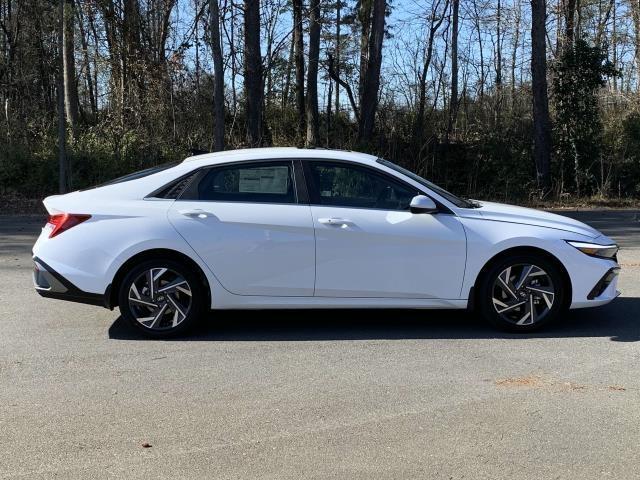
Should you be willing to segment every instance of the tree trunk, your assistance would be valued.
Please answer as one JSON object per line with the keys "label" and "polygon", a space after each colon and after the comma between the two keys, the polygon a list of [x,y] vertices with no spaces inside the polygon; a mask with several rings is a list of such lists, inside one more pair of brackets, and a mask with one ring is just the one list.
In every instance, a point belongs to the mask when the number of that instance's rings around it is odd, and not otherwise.
{"label": "tree trunk", "polygon": [[285,82],[282,95],[281,104],[283,111],[288,103],[289,93],[291,80],[291,76],[294,58],[294,49],[295,43],[293,37],[290,44],[290,49],[287,63],[287,67],[285,77]]}
{"label": "tree trunk", "polygon": [[218,151],[224,150],[225,119],[224,104],[224,83],[223,60],[221,47],[220,30],[220,14],[218,0],[209,0],[210,26],[210,37],[214,68],[214,97],[213,101],[214,117],[213,150]]}
{"label": "tree trunk", "polygon": [[636,88],[638,93],[640,93],[640,0],[629,0],[633,20],[634,28],[635,40],[634,44],[635,48],[636,78]]}
{"label": "tree trunk", "polygon": [[358,16],[361,27],[360,48],[359,78],[358,89],[358,100],[362,106],[362,103],[367,74],[368,68],[369,49],[371,41],[371,27],[372,5],[375,0],[360,0],[359,4]]}
{"label": "tree trunk", "polygon": [[296,106],[298,117],[298,121],[297,125],[298,131],[298,138],[302,138],[302,133],[305,128],[305,113],[304,72],[305,74],[304,57],[303,24],[302,15],[302,0],[293,0],[294,44],[294,51],[296,78]]}
{"label": "tree trunk", "polygon": [[496,26],[497,30],[496,43],[496,81],[495,79],[496,86],[499,91],[502,87],[502,17],[501,0],[497,0],[496,19]]}
{"label": "tree trunk", "polygon": [[[479,76],[479,96],[481,100],[484,96],[485,74],[485,69],[483,41],[483,35],[481,23],[481,14],[478,10],[477,6],[477,2],[474,0],[473,2],[474,16],[474,21],[476,29],[477,35],[477,39],[479,58],[479,67],[480,71]],[[456,40],[456,48],[457,46],[457,38]],[[457,27],[455,31],[458,31]],[[453,66],[453,60],[452,63]]]}
{"label": "tree trunk", "polygon": [[326,137],[325,144],[327,148],[330,148],[331,142],[330,138],[332,130],[332,104],[333,86],[333,82],[329,81],[328,84],[328,90],[326,106]]}
{"label": "tree trunk", "polygon": [[330,52],[328,55],[328,72],[331,78],[342,86],[345,90],[355,117],[359,125],[360,121],[360,111],[356,103],[354,95],[352,90],[349,84],[344,80],[339,77],[335,70],[333,57]]}
{"label": "tree trunk", "polygon": [[84,65],[85,69],[85,80],[87,85],[87,89],[92,116],[95,117],[98,109],[96,96],[91,67],[91,62],[88,50],[88,33],[85,28],[84,23],[84,16],[82,13],[82,8],[78,7],[76,11],[80,31]]}
{"label": "tree trunk", "polygon": [[533,108],[534,146],[533,151],[536,168],[538,186],[544,195],[548,192],[550,185],[551,128],[549,114],[547,84],[546,43],[546,0],[531,0],[532,16],[531,41],[532,41],[531,56]]}
{"label": "tree trunk", "polygon": [[307,122],[306,145],[314,147],[318,145],[319,139],[317,83],[320,40],[320,0],[311,0],[310,5],[309,46],[309,61],[307,77],[306,114]]}
{"label": "tree trunk", "polygon": [[459,22],[459,0],[452,0],[452,14],[451,53],[451,88],[450,93],[448,119],[445,137],[445,142],[447,145],[457,117],[458,105],[458,44]]}
{"label": "tree trunk", "polygon": [[63,63],[64,99],[66,118],[70,126],[73,138],[77,138],[78,112],[78,92],[75,74],[74,35],[74,22],[75,18],[74,7],[74,0],[65,0],[63,7],[63,47],[62,51]]}
{"label": "tree trunk", "polygon": [[564,48],[569,49],[573,47],[575,36],[575,22],[576,0],[565,0],[564,6],[565,28],[565,41]]}
{"label": "tree trunk", "polygon": [[[342,8],[341,0],[336,0],[336,43],[335,50],[336,70],[336,74],[339,78],[340,72],[340,61],[341,45],[341,6]],[[340,85],[337,80],[335,83],[335,112],[337,117],[340,110]]]}
{"label": "tree trunk", "polygon": [[519,45],[520,35],[521,7],[520,0],[518,0],[514,6],[515,10],[515,14],[514,37],[513,46],[511,54],[511,108],[513,109],[515,106],[516,72],[517,57],[517,53]]}
{"label": "tree trunk", "polygon": [[64,50],[65,38],[64,34],[65,26],[65,4],[66,0],[59,0],[59,14],[58,41],[58,49],[59,55],[57,79],[56,85],[57,97],[58,137],[59,183],[59,193],[66,193],[67,189],[67,168],[66,145],[65,95],[64,82]]}
{"label": "tree trunk", "polygon": [[249,147],[258,147],[262,142],[262,108],[263,104],[262,79],[262,62],[260,46],[260,0],[244,0],[244,64],[245,112],[247,128],[246,140]]}
{"label": "tree trunk", "polygon": [[375,115],[377,107],[382,55],[382,49],[385,25],[386,0],[374,0],[369,43],[367,67],[365,72],[360,109],[360,119],[358,133],[358,143],[365,146],[370,143],[372,136],[374,127]]}

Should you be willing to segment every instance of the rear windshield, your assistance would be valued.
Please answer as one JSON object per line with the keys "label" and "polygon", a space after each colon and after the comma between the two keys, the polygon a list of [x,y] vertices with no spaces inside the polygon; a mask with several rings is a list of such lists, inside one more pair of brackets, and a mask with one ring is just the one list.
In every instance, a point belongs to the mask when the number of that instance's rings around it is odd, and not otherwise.
{"label": "rear windshield", "polygon": [[162,171],[173,167],[177,165],[177,162],[170,162],[131,173],[114,179],[99,185],[94,188],[110,185],[121,183],[145,177]]}

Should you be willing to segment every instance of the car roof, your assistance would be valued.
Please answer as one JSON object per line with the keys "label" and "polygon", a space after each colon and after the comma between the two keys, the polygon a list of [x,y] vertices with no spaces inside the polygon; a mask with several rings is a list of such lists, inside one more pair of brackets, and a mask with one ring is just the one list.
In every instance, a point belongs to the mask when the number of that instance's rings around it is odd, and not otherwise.
{"label": "car roof", "polygon": [[183,163],[187,163],[191,166],[201,166],[231,162],[251,160],[288,159],[294,158],[301,159],[309,158],[320,159],[328,159],[349,160],[361,163],[371,163],[376,161],[377,157],[368,154],[350,151],[313,148],[279,147],[270,147],[268,148],[259,148],[241,149],[210,153],[193,156],[186,158]]}

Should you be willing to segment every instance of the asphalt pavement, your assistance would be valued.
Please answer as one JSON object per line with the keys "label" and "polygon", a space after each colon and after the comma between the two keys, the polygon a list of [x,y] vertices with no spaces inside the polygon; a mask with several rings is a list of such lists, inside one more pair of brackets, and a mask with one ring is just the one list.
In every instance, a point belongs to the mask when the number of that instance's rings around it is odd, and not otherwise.
{"label": "asphalt pavement", "polygon": [[640,479],[640,224],[637,211],[567,212],[603,231],[623,245],[619,257],[623,268],[618,286],[623,295],[607,307],[569,312],[562,321],[535,335],[500,334],[471,315],[461,312],[407,311],[323,311],[229,312],[212,314],[191,337],[168,341],[142,339],[120,319],[117,311],[40,298],[32,288],[30,249],[44,221],[41,217],[0,216],[0,478],[74,478],[343,479],[419,478],[434,479]]}

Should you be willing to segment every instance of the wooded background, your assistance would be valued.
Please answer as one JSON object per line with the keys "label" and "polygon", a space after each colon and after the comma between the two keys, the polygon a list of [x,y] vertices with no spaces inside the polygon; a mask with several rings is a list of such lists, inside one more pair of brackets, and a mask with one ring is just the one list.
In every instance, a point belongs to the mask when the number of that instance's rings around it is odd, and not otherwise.
{"label": "wooded background", "polygon": [[534,198],[640,198],[640,0],[382,0],[53,0],[0,0],[0,194],[31,198],[92,185],[138,169],[184,158],[192,150],[219,150],[244,146],[295,145],[359,150],[374,153],[403,165],[463,196],[525,202]]}

